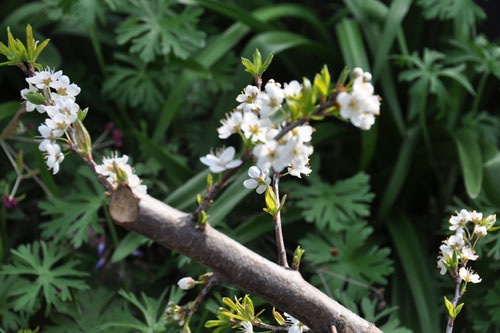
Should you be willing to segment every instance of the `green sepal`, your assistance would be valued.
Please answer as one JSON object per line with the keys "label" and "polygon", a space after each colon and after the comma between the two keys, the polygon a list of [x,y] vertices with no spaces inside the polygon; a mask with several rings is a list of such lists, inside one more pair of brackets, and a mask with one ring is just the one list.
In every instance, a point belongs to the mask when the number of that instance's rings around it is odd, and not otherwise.
{"label": "green sepal", "polygon": [[45,98],[41,93],[37,92],[29,92],[24,95],[29,102],[36,105],[41,105],[45,104],[46,99]]}
{"label": "green sepal", "polygon": [[280,313],[273,307],[272,312],[273,316],[278,324],[281,326],[285,326],[286,325],[286,321]]}
{"label": "green sepal", "polygon": [[294,252],[292,265],[292,269],[298,270],[300,266],[301,260],[302,257],[305,251],[305,250],[300,247],[300,245],[299,244]]}
{"label": "green sepal", "polygon": [[265,200],[266,206],[263,210],[273,216],[275,216],[279,211],[278,201],[276,196],[274,192],[270,186],[268,184],[265,194]]}
{"label": "green sepal", "polygon": [[78,154],[86,158],[91,157],[92,153],[92,142],[89,134],[86,128],[83,124],[81,120],[77,118],[74,124],[74,130],[76,142],[78,149]]}
{"label": "green sepal", "polygon": [[460,303],[462,304],[457,305],[455,309],[455,315],[458,316],[458,315],[462,309],[464,304],[465,303]]}
{"label": "green sepal", "polygon": [[319,96],[318,96],[322,101],[326,100],[329,94],[330,88],[331,78],[330,74],[326,65],[324,65],[320,73],[316,74],[314,80],[313,86]]}
{"label": "green sepal", "polygon": [[18,169],[21,173],[24,169],[24,164],[23,151],[21,150],[20,149],[16,155],[16,158],[15,161]]}
{"label": "green sepal", "polygon": [[128,177],[126,173],[121,169],[116,161],[113,161],[113,169],[115,176],[116,174],[116,179],[117,183],[121,184],[122,183],[127,183],[128,181]]}
{"label": "green sepal", "polygon": [[211,173],[208,173],[207,176],[207,188],[210,189],[213,185],[213,177]]}
{"label": "green sepal", "polygon": [[78,119],[82,122],[83,122],[86,117],[88,113],[88,107],[83,110],[80,109],[77,114]]}

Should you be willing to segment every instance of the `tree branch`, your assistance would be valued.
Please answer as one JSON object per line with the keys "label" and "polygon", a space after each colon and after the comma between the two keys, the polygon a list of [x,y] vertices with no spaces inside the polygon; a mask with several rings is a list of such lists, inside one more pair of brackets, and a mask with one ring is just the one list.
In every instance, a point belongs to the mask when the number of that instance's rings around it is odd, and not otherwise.
{"label": "tree branch", "polygon": [[[316,333],[332,333],[332,324],[338,333],[382,333],[378,328],[339,304],[303,279],[299,272],[282,267],[266,259],[208,225],[204,231],[197,229],[191,215],[180,211],[146,194],[137,200],[127,186],[114,193],[110,205],[110,214],[117,224],[146,236],[163,246],[187,256],[211,269],[225,281],[262,298],[283,311],[289,313],[304,323]],[[135,204],[138,208],[138,215],[136,209],[128,209],[129,214],[123,211],[123,207]]]}

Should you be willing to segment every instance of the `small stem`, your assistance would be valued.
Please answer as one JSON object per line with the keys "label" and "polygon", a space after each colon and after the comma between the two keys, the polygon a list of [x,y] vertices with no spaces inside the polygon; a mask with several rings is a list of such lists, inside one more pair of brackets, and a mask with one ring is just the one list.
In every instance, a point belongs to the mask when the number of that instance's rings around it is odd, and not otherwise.
{"label": "small stem", "polygon": [[187,317],[191,317],[197,310],[201,302],[214,286],[220,281],[219,277],[215,274],[213,274],[203,288],[194,301],[194,304],[191,308],[187,310]]}
{"label": "small stem", "polygon": [[[287,268],[289,267],[287,260],[282,230],[281,215],[279,210],[274,216],[275,230],[276,241],[279,261],[280,266]],[[276,171],[273,176],[272,187],[279,205],[280,196],[279,191],[279,182],[280,174]]]}
{"label": "small stem", "polygon": [[[455,294],[452,303],[452,304],[455,309],[462,295],[460,291],[461,283],[461,279],[458,275],[455,279],[456,283],[455,290]],[[446,333],[452,333],[453,329],[454,323],[455,318],[449,317],[448,320],[446,331]]]}
{"label": "small stem", "polygon": [[240,166],[229,170],[225,173],[223,175],[218,182],[214,185],[212,187],[206,194],[203,200],[199,205],[193,214],[193,220],[198,222],[200,211],[206,211],[210,207],[212,202],[215,197],[222,189],[226,184],[229,179],[236,174],[245,163],[250,160],[252,154],[245,152],[241,158],[242,162]]}

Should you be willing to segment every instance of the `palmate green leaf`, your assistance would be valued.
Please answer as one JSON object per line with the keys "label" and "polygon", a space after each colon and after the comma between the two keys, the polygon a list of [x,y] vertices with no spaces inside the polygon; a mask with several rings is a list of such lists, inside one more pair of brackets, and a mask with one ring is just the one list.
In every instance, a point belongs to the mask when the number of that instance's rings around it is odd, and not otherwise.
{"label": "palmate green leaf", "polygon": [[437,51],[425,48],[421,58],[415,53],[408,56],[400,56],[399,59],[406,62],[411,67],[400,74],[399,79],[404,81],[413,82],[411,90],[415,94],[423,95],[428,91],[436,95],[442,105],[448,96],[445,82],[442,81],[442,77],[447,77],[457,82],[470,93],[475,94],[472,86],[466,76],[462,73],[466,67],[462,64],[452,67],[444,67],[444,62],[446,55]]}
{"label": "palmate green leaf", "polygon": [[[168,289],[166,289],[157,299],[148,297],[145,293],[141,292],[141,299],[137,298],[133,293],[120,290],[119,293],[127,302],[133,305],[135,310],[139,310],[141,316],[136,316],[130,315],[119,318],[107,323],[104,327],[109,327],[127,329],[133,329],[134,332],[155,333],[161,333],[165,332],[167,323],[165,313],[165,309],[167,305],[165,301],[165,296]],[[173,289],[170,295],[171,300],[178,298],[178,293]]]}
{"label": "palmate green leaf", "polygon": [[20,246],[16,250],[11,250],[12,256],[12,260],[11,264],[5,265],[1,274],[13,275],[19,278],[26,276],[30,280],[22,278],[17,287],[9,292],[9,297],[13,298],[13,308],[16,310],[24,310],[29,312],[34,310],[40,296],[46,302],[45,315],[49,314],[53,305],[59,312],[65,307],[64,303],[73,300],[73,290],[86,290],[89,288],[82,278],[89,274],[75,269],[79,262],[74,260],[59,264],[60,261],[70,253],[69,249],[58,247],[54,242],[46,243],[42,241]]}
{"label": "palmate green leaf", "polygon": [[[43,210],[43,215],[52,216],[50,220],[41,224],[42,233],[42,237],[59,241],[64,238],[69,238],[75,248],[79,248],[87,240],[89,227],[100,233],[102,229],[98,222],[98,212],[107,200],[103,195],[103,191],[96,179],[90,173],[86,168],[81,167],[78,171],[73,188],[79,191],[71,193],[62,198],[50,197],[44,201],[40,202],[39,207]],[[93,183],[93,188],[89,185]]]}
{"label": "palmate green leaf", "polygon": [[108,327],[106,327],[106,323],[113,320],[118,316],[122,315],[126,310],[124,306],[124,302],[114,297],[116,293],[101,287],[83,292],[80,291],[75,294],[75,302],[69,304],[61,313],[57,314],[51,315],[52,326],[46,327],[47,331],[53,333],[86,333],[90,332],[97,333],[101,332],[110,333],[128,333],[132,331]]}
{"label": "palmate green leaf", "polygon": [[449,59],[455,63],[470,62],[474,64],[475,71],[479,73],[491,73],[498,79],[500,79],[500,46],[494,43],[491,43],[486,36],[481,35],[472,40],[452,40],[451,44],[458,48],[458,52]]}
{"label": "palmate green leaf", "polygon": [[131,42],[130,52],[134,53],[138,53],[141,59],[146,63],[154,60],[157,55],[162,56],[173,54],[178,57],[184,59],[188,58],[194,52],[204,46],[204,33],[196,29],[198,18],[201,14],[202,10],[198,8],[186,7],[179,13],[178,7],[174,7],[175,1],[169,0],[128,0],[128,6],[122,6],[129,15],[127,19],[119,25],[116,31],[118,44],[123,44]]}
{"label": "palmate green leaf", "polygon": [[151,67],[146,63],[132,55],[119,53],[114,55],[121,65],[109,66],[109,75],[104,82],[103,87],[103,92],[107,94],[117,102],[121,106],[127,105],[134,108],[139,108],[144,111],[154,112],[158,110],[161,104],[164,100],[164,95],[166,92],[166,88],[173,78],[167,75],[165,70]]}
{"label": "palmate green leaf", "polygon": [[24,279],[14,275],[0,275],[0,327],[8,331],[14,331],[22,327],[29,327],[29,319],[32,314],[24,310],[14,311],[12,303],[9,299],[9,293],[13,290],[17,289],[22,285]]}
{"label": "palmate green leaf", "polygon": [[356,218],[369,216],[370,212],[369,206],[375,195],[370,192],[369,177],[366,173],[361,172],[350,178],[339,181],[332,185],[323,182],[315,178],[310,178],[311,184],[307,186],[296,184],[291,184],[292,196],[297,206],[303,209],[303,216],[307,222],[315,223],[319,229],[328,229],[332,231],[338,231],[347,228],[350,221]]}
{"label": "palmate green leaf", "polygon": [[[393,314],[397,313],[398,308],[395,306],[386,307],[380,310],[378,308],[380,300],[376,298],[373,298],[370,294],[370,297],[365,297],[361,300],[360,305],[361,310],[363,318],[370,322],[376,323],[379,328],[385,333],[411,333],[412,331],[401,326],[399,319]],[[379,324],[380,322],[384,322],[384,325]]]}
{"label": "palmate green leaf", "polygon": [[[342,231],[329,234],[327,237],[310,234],[299,242],[307,252],[306,259],[316,265],[320,265],[327,268],[337,276],[341,276],[345,279],[351,279],[363,284],[370,285],[375,283],[383,285],[387,284],[387,277],[393,270],[392,261],[389,257],[390,249],[369,245],[369,237],[373,233],[373,229],[367,225],[367,223],[361,220],[350,220],[350,227]],[[359,286],[354,285],[353,288],[359,288]],[[342,280],[340,286],[344,284]],[[340,287],[337,283],[336,288]],[[324,276],[328,276],[327,272]]]}
{"label": "palmate green leaf", "polygon": [[486,18],[486,14],[482,8],[472,0],[419,0],[418,4],[423,7],[423,14],[428,19],[438,19],[443,20],[452,19],[456,22],[456,26],[459,26],[467,31],[475,26],[476,22]]}

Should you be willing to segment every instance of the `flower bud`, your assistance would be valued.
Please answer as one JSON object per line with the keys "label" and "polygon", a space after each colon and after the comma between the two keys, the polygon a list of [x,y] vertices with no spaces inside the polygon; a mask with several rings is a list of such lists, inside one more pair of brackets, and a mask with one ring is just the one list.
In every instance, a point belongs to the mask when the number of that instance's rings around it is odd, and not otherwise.
{"label": "flower bud", "polygon": [[185,277],[181,279],[180,279],[177,284],[181,289],[186,290],[192,289],[196,284],[196,282],[193,278],[189,277]]}

